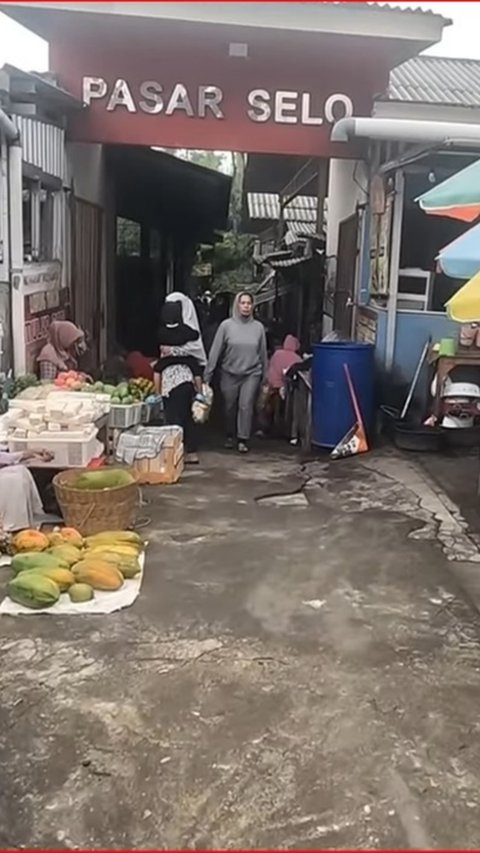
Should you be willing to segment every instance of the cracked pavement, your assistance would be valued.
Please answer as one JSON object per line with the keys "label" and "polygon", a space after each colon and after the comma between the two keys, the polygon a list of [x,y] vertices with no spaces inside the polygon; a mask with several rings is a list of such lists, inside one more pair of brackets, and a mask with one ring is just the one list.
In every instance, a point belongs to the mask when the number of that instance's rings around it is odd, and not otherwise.
{"label": "cracked pavement", "polygon": [[0,800],[0,847],[93,848],[281,848],[285,849],[392,848],[477,848],[480,843],[480,717],[480,633],[477,547],[459,510],[411,461],[388,451],[333,463],[315,461],[299,464],[295,456],[267,451],[244,458],[212,452],[203,454],[201,468],[190,470],[177,486],[144,491],[151,521],[145,582],[135,606],[107,617],[1,617],[0,752],[3,773]]}

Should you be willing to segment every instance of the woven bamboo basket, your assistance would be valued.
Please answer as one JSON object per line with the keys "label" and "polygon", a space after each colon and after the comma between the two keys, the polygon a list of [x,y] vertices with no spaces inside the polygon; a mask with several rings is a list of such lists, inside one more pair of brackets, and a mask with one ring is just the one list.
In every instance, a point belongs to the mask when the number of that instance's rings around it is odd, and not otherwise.
{"label": "woven bamboo basket", "polygon": [[125,530],[133,526],[140,498],[137,473],[129,468],[129,472],[134,478],[134,482],[127,485],[99,490],[88,490],[75,488],[74,484],[81,470],[77,469],[70,469],[58,473],[53,479],[55,494],[66,525],[75,528],[84,536],[92,535],[107,530]]}

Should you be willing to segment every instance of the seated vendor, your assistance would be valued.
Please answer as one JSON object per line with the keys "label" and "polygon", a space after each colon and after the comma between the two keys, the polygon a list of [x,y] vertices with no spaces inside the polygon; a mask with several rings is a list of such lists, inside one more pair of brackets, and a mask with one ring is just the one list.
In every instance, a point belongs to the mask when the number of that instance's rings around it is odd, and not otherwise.
{"label": "seated vendor", "polygon": [[37,460],[41,463],[49,462],[52,457],[47,451],[12,453],[5,451],[0,451],[0,525],[4,531],[12,532],[27,528],[38,526],[44,518],[45,514],[40,495],[32,475],[24,463]]}
{"label": "seated vendor", "polygon": [[41,380],[48,380],[53,382],[60,372],[78,369],[78,359],[86,350],[85,334],[81,329],[71,322],[67,321],[51,321],[48,332],[48,340],[36,358],[39,365],[39,376]]}

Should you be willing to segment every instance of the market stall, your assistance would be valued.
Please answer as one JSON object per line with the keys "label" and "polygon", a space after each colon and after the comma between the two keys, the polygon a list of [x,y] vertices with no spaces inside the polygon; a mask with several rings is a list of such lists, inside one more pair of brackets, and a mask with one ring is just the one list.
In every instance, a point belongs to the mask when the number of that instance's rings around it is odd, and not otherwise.
{"label": "market stall", "polygon": [[152,382],[140,379],[109,386],[100,382],[93,383],[83,374],[72,371],[59,374],[54,383],[40,383],[35,376],[29,375],[5,383],[4,400],[4,411],[0,418],[0,442],[12,452],[46,450],[52,458],[47,462],[34,461],[33,466],[57,470],[103,464],[114,452],[121,433],[149,420],[152,406],[145,401],[153,390]]}

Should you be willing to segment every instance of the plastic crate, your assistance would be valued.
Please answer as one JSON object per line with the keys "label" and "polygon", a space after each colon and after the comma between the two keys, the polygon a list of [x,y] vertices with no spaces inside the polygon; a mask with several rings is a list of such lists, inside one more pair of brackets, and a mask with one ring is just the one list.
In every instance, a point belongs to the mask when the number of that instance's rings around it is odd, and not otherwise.
{"label": "plastic crate", "polygon": [[112,405],[110,410],[108,426],[113,429],[128,429],[139,424],[142,416],[142,402],[129,405]]}
{"label": "plastic crate", "polygon": [[141,419],[140,423],[145,426],[153,422],[157,425],[165,425],[165,413],[163,401],[152,403],[142,403]]}
{"label": "plastic crate", "polygon": [[104,448],[97,438],[97,431],[93,430],[88,436],[79,438],[65,435],[55,437],[55,433],[44,437],[21,439],[9,439],[9,452],[20,452],[46,450],[53,455],[52,461],[48,463],[48,467],[64,468],[69,467],[86,467],[92,460],[103,453]]}

